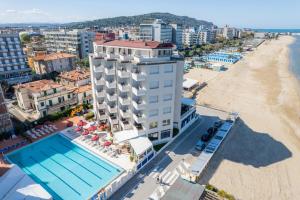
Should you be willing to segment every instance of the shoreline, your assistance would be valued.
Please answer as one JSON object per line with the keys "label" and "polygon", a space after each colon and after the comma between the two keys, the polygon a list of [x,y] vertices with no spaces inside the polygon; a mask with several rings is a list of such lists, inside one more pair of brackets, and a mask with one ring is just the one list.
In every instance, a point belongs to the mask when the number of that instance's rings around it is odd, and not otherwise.
{"label": "shoreline", "polygon": [[[300,102],[299,85],[296,77],[289,68],[289,46],[295,39],[290,36],[282,36],[278,40],[266,41],[255,50],[249,53],[239,62],[233,65],[225,72],[208,81],[208,86],[200,90],[197,100],[199,104],[205,104],[231,112],[237,112],[241,115],[238,124],[232,131],[224,144],[212,160],[207,170],[199,182],[203,183],[209,183],[232,194],[237,198],[242,199],[296,199],[300,196],[300,192],[298,188],[300,184],[300,176],[298,167],[300,162]],[[200,72],[205,75],[205,70]]]}

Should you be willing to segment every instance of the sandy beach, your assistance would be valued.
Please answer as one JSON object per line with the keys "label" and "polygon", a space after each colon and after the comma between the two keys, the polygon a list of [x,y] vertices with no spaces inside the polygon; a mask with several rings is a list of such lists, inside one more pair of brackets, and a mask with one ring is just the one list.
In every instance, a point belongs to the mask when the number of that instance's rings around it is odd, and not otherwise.
{"label": "sandy beach", "polygon": [[[228,111],[237,111],[240,115],[240,120],[212,161],[201,179],[202,183],[210,183],[232,194],[238,199],[255,200],[275,199],[292,200],[300,199],[300,93],[300,88],[296,79],[289,71],[289,52],[288,45],[292,43],[294,38],[290,36],[282,36],[278,40],[266,41],[254,51],[246,55],[243,60],[232,66],[227,71],[208,79],[208,86],[201,90],[197,98],[198,103],[208,105]],[[200,70],[198,76],[192,71],[194,77],[204,77],[206,72]],[[192,77],[188,73],[186,77]]]}

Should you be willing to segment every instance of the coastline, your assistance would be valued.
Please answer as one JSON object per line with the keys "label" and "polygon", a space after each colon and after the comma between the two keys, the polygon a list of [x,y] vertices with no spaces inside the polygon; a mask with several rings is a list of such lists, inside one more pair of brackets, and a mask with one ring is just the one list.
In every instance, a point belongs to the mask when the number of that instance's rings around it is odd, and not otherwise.
{"label": "coastline", "polygon": [[296,39],[290,36],[282,36],[278,40],[266,41],[255,50],[249,53],[239,62],[230,67],[229,70],[208,81],[208,86],[202,89],[197,97],[198,103],[207,105],[224,110],[239,112],[240,116],[240,120],[237,126],[233,129],[225,143],[213,159],[200,181],[202,183],[209,183],[230,193],[240,199],[296,199],[300,196],[300,192],[298,188],[300,184],[300,176],[298,168],[300,161],[300,86],[296,77],[289,68],[289,45]]}

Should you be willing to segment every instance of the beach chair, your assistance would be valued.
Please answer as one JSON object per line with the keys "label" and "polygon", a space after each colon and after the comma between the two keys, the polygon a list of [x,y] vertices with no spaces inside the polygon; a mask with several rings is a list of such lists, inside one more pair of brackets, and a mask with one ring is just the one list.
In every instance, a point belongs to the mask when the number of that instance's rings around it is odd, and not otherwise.
{"label": "beach chair", "polygon": [[42,135],[46,135],[46,134],[43,130],[39,129],[35,129],[36,131],[37,132]]}
{"label": "beach chair", "polygon": [[43,136],[33,128],[32,130],[31,128],[32,133],[38,137],[39,137]]}
{"label": "beach chair", "polygon": [[51,133],[52,132],[47,129],[43,127],[40,129],[40,130],[47,134]]}
{"label": "beach chair", "polygon": [[27,136],[28,135],[30,137],[34,139],[37,139],[37,136],[33,134],[30,130],[28,130],[25,132]]}
{"label": "beach chair", "polygon": [[51,132],[54,132],[54,129],[48,125],[44,125],[45,128]]}
{"label": "beach chair", "polygon": [[52,129],[57,130],[59,129],[54,125],[52,124],[47,125],[50,126]]}

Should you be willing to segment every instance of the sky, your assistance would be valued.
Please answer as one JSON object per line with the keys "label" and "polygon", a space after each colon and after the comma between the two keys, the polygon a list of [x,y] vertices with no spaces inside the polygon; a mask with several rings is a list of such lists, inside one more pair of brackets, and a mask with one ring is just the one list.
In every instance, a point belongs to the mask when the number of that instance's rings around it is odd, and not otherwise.
{"label": "sky", "polygon": [[208,0],[125,0],[48,0],[0,0],[0,23],[20,23],[43,22],[59,23],[90,20],[118,16],[129,16],[154,12],[168,12],[174,14],[187,16],[212,22],[219,26],[223,26],[227,24],[231,26],[242,28],[300,28],[300,0]]}

